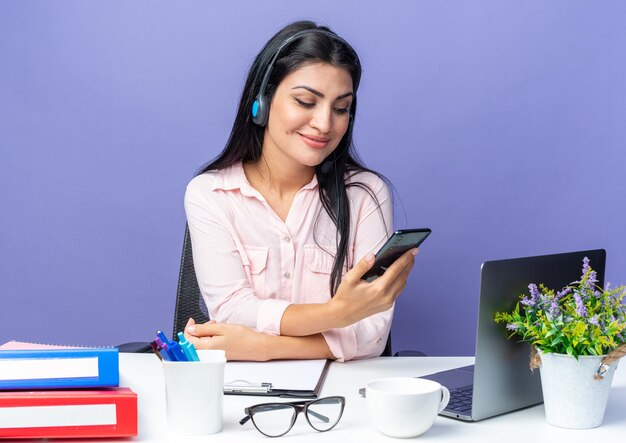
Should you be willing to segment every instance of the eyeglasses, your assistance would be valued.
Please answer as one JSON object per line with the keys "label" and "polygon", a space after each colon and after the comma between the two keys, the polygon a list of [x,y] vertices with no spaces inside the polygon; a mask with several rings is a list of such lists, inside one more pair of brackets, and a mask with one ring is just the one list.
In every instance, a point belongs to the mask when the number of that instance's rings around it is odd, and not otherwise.
{"label": "eyeglasses", "polygon": [[268,437],[278,437],[284,435],[291,430],[299,414],[303,412],[310,426],[317,431],[324,432],[330,430],[340,421],[345,405],[345,398],[340,396],[333,396],[311,401],[302,401],[279,403],[267,403],[255,405],[244,409],[246,416],[241,419],[239,423],[243,425],[251,419],[257,430]]}

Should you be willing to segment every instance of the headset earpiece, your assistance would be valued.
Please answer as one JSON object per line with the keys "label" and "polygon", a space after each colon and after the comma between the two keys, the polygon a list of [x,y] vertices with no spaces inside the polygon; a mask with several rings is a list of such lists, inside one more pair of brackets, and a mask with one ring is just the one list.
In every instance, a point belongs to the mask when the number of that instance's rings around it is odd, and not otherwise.
{"label": "headset earpiece", "polygon": [[267,122],[269,111],[268,107],[266,103],[265,96],[260,92],[255,99],[252,106],[252,119],[255,124],[261,126],[266,126]]}

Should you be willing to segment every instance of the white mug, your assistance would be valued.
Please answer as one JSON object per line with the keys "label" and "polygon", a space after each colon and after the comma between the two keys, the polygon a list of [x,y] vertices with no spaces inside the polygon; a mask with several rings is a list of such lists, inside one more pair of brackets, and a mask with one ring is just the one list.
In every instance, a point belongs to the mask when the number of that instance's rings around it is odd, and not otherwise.
{"label": "white mug", "polygon": [[185,435],[208,435],[222,431],[223,421],[223,394],[224,372],[226,360],[224,350],[197,350],[200,361],[187,362],[163,361],[166,397],[167,420],[169,431],[174,434]]}
{"label": "white mug", "polygon": [[374,427],[387,436],[401,438],[415,437],[427,431],[433,424],[438,414],[447,406],[450,396],[448,389],[436,382],[419,378],[407,377],[394,377],[374,380],[366,384],[366,399],[368,411]]}

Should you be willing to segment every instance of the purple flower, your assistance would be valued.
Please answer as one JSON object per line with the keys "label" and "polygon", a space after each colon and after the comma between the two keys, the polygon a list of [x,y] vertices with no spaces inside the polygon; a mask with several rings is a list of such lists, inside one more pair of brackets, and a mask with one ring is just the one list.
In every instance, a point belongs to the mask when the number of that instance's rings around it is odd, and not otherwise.
{"label": "purple flower", "polygon": [[514,324],[508,324],[507,323],[506,328],[509,330],[513,331],[517,331],[518,327]]}
{"label": "purple flower", "polygon": [[555,297],[555,299],[552,299],[548,312],[548,316],[551,320],[552,319],[556,318],[559,314],[559,308],[558,301]]}
{"label": "purple flower", "polygon": [[598,316],[599,315],[595,315],[589,319],[589,322],[590,324],[598,326],[599,325]]}
{"label": "purple flower", "polygon": [[592,290],[597,283],[598,283],[596,271],[592,270],[589,264],[589,258],[584,256],[583,263],[582,274],[581,279],[581,283],[587,275],[584,285]]}
{"label": "purple flower", "polygon": [[556,298],[559,299],[571,292],[572,288],[568,286],[561,291],[556,293]]}
{"label": "purple flower", "polygon": [[575,291],[574,296],[574,297],[576,305],[576,311],[580,317],[586,317],[587,315],[587,310],[579,293]]}
{"label": "purple flower", "polygon": [[583,266],[581,280],[583,279],[589,270],[590,269],[589,262],[590,261],[588,257],[584,257],[583,260]]}
{"label": "purple flower", "polygon": [[521,301],[521,303],[527,306],[535,306],[538,300],[540,294],[538,289],[536,285],[531,283],[528,287],[530,291],[530,298],[524,297]]}

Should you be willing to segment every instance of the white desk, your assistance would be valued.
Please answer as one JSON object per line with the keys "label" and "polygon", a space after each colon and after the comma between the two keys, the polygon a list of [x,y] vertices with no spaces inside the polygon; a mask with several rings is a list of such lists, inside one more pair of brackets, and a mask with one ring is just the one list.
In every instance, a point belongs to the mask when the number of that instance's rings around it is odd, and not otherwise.
{"label": "white desk", "polygon": [[[342,395],[346,397],[346,405],[343,417],[335,429],[324,433],[318,432],[309,427],[301,414],[294,428],[286,435],[276,440],[265,437],[258,432],[250,422],[243,426],[237,422],[244,416],[243,407],[268,401],[275,401],[276,397],[224,396],[224,430],[220,433],[205,437],[184,438],[168,434],[165,413],[165,398],[161,364],[155,356],[150,354],[120,354],[120,385],[132,388],[139,395],[139,436],[131,441],[144,441],[157,442],[168,441],[245,442],[249,441],[346,442],[397,442],[401,440],[386,437],[376,431],[370,423],[364,399],[358,395],[358,389],[372,379],[389,376],[417,376],[474,363],[472,357],[405,357],[383,358],[345,363],[332,363],[322,391],[321,395]],[[454,442],[460,441],[475,442],[569,442],[581,442],[622,441],[626,435],[626,371],[617,368],[603,426],[595,429],[574,431],[556,428],[545,423],[543,404],[479,422],[467,423],[444,417],[438,417],[433,427],[418,439],[425,441]]]}

